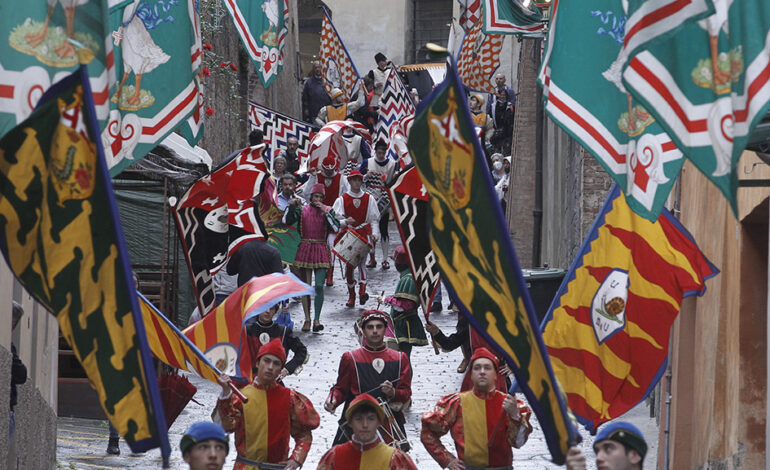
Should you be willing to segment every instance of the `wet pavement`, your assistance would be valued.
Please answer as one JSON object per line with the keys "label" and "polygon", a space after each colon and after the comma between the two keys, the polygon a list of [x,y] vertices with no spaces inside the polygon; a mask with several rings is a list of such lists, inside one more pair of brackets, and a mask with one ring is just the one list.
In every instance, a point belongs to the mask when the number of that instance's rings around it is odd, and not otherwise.
{"label": "wet pavement", "polygon": [[[321,425],[313,434],[313,444],[304,468],[314,469],[323,454],[332,446],[341,406],[335,416],[323,410],[323,403],[336,377],[340,357],[343,352],[358,347],[352,323],[367,308],[376,308],[375,294],[392,294],[398,279],[395,269],[383,270],[379,267],[369,270],[369,292],[372,297],[366,305],[348,309],[345,305],[347,294],[338,265],[335,271],[335,286],[326,288],[326,298],[321,319],[326,329],[319,334],[299,332],[304,317],[300,303],[289,304],[296,332],[308,348],[309,359],[300,373],[286,378],[284,384],[308,396],[321,416]],[[121,456],[106,455],[108,432],[106,421],[62,417],[58,419],[57,467],[68,469],[149,469],[162,468],[159,450],[155,449],[143,454],[133,454],[121,439]],[[462,358],[461,350],[436,355],[430,346],[414,348],[411,355],[414,374],[412,385],[412,407],[407,413],[407,436],[412,446],[410,455],[421,470],[438,469],[438,465],[429,455],[419,441],[420,415],[432,407],[440,397],[458,390],[463,377],[455,371]],[[171,469],[187,469],[178,448],[182,433],[193,422],[210,419],[210,415],[220,390],[219,386],[190,374],[189,379],[199,389],[194,398],[198,403],[191,401],[171,427],[168,433],[172,448]],[[534,431],[522,449],[514,450],[514,468],[527,470],[559,468],[550,462],[550,456],[542,433],[533,415]],[[653,420],[649,419],[646,405],[641,405],[631,413],[634,422],[639,425],[648,437],[657,436],[657,428]],[[455,330],[456,315],[447,309],[448,299],[444,298],[444,312],[431,314],[431,318],[447,335]],[[584,441],[581,445],[589,459],[593,455],[590,437],[583,430]],[[651,449],[645,462],[647,468],[655,468],[656,446]],[[231,450],[225,468],[231,469],[235,456],[231,436]],[[448,449],[454,450],[448,434],[443,440]],[[399,239],[394,227],[391,223],[391,239]],[[378,261],[382,260],[378,246]]]}

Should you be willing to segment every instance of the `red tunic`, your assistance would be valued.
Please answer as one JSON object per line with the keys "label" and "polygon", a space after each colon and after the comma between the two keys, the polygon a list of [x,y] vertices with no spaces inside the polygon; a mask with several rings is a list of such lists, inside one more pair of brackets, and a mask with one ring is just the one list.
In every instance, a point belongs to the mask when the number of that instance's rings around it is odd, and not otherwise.
{"label": "red tunic", "polygon": [[510,466],[513,460],[512,447],[519,448],[524,444],[532,430],[529,420],[531,411],[523,401],[517,399],[520,415],[518,420],[511,419],[501,406],[507,394],[494,390],[483,397],[472,391],[451,394],[440,399],[433,410],[422,415],[422,424],[421,441],[434,459],[444,468],[455,458],[441,442],[440,437],[450,432],[458,454],[458,458],[468,465],[476,467],[501,467]]}
{"label": "red tunic", "polygon": [[[369,203],[369,198],[372,197],[369,193],[363,192],[362,196],[357,198],[352,196],[348,193],[342,195],[343,201],[343,205],[346,217],[351,217],[354,219],[354,223],[348,225],[351,229],[367,222],[367,218]],[[371,234],[372,230],[371,226],[368,224],[355,230],[356,232],[365,237]]]}
{"label": "red tunic", "polygon": [[[222,419],[222,425],[226,432],[235,432],[235,443],[238,455],[254,461],[273,463],[285,462],[289,458],[303,464],[312,443],[312,430],[318,427],[321,419],[309,400],[302,394],[278,384],[266,387],[253,383],[240,390],[250,399],[246,404],[233,395],[226,399],[217,401],[217,409]],[[233,470],[242,470],[256,468],[237,461]],[[294,437],[296,446],[289,457],[289,437]]]}
{"label": "red tunic", "polygon": [[319,172],[317,175],[317,181],[325,186],[325,195],[323,201],[324,205],[332,206],[336,200],[340,195],[340,189],[342,174],[338,173],[332,178],[328,178]]}
{"label": "red tunic", "polygon": [[[390,402],[404,403],[411,398],[411,386],[412,372],[408,358],[404,353],[387,348],[383,345],[379,350],[360,348],[343,354],[340,361],[337,380],[330,392],[331,397],[337,405],[347,403],[364,391],[376,397],[380,397],[381,389],[370,391],[386,380],[399,379],[394,383],[395,395]],[[382,376],[375,379],[368,379],[360,376],[359,371],[366,364],[372,365],[378,358],[383,360]],[[394,376],[388,374],[388,363],[398,363],[398,373]]]}
{"label": "red tunic", "polygon": [[318,470],[417,470],[416,466],[408,455],[400,450],[386,445],[379,440],[363,445],[357,442],[352,441],[335,446],[324,454],[318,466]]}

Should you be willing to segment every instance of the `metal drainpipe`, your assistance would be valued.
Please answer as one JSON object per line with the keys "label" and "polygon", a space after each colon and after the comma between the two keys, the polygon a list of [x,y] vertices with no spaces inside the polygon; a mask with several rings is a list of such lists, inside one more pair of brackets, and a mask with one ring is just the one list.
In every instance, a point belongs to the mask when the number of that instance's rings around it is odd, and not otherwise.
{"label": "metal drainpipe", "polygon": [[[670,354],[673,348],[674,335],[670,335],[669,346],[669,359],[666,372],[666,389],[665,412],[664,443],[663,470],[669,470],[669,465],[670,427],[671,403],[673,398],[671,393],[672,369]],[[672,212],[677,219],[680,219],[681,183],[681,176],[678,176],[675,183],[675,187],[673,191]],[[673,324],[671,328],[673,329]]]}
{"label": "metal drainpipe", "polygon": [[[535,178],[535,206],[533,212],[534,222],[533,235],[532,267],[538,267],[541,263],[541,246],[543,207],[543,158],[544,144],[545,122],[542,88],[537,85],[536,126],[536,146],[535,157],[536,161]],[[533,59],[539,71],[541,63],[541,44],[542,40],[538,38],[535,42],[533,50]]]}

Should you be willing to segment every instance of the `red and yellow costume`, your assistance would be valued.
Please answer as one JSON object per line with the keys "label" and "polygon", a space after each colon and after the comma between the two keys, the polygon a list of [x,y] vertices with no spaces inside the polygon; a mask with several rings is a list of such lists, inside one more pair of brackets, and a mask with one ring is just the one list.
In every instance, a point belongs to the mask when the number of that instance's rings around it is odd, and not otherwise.
{"label": "red and yellow costume", "polygon": [[385,444],[377,438],[374,442],[363,444],[354,440],[335,446],[324,454],[318,466],[318,470],[417,470],[416,466],[406,453]]}
{"label": "red and yellow costume", "polygon": [[[259,470],[259,464],[277,464],[285,462],[290,458],[300,464],[304,463],[312,442],[311,431],[319,426],[320,418],[312,404],[304,395],[275,382],[265,387],[256,380],[240,390],[249,400],[245,403],[231,393],[219,398],[215,409],[220,415],[225,432],[235,432],[235,443],[238,456],[233,470]],[[273,354],[285,363],[286,355],[279,338],[275,338],[261,347],[257,359],[265,354]],[[294,451],[289,455],[289,438],[294,437],[295,443]]]}
{"label": "red and yellow costume", "polygon": [[422,415],[421,441],[433,458],[444,468],[455,458],[440,441],[440,437],[450,432],[455,444],[459,459],[469,466],[478,467],[509,467],[513,460],[512,447],[519,448],[525,443],[533,428],[529,422],[531,411],[523,401],[516,399],[520,414],[519,420],[512,419],[502,407],[506,394],[495,389],[483,395],[472,390],[464,392],[451,394],[440,399],[433,410]]}

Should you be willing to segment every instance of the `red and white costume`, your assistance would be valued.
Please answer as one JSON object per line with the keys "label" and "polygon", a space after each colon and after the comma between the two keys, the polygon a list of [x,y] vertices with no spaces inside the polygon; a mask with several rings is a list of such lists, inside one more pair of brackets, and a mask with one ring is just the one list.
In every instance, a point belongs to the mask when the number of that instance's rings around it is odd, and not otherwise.
{"label": "red and white costume", "polygon": [[[350,189],[334,202],[333,211],[341,219],[340,230],[349,227],[363,237],[368,238],[372,235],[380,238],[380,232],[378,224],[379,218],[379,212],[377,208],[377,202],[376,198],[362,190],[355,193]],[[355,281],[353,277],[353,272],[356,267],[350,265],[346,265],[346,278],[349,290],[355,287]],[[362,291],[365,291],[366,279],[366,270],[365,263],[362,261],[357,268],[359,273],[359,280],[362,285]],[[352,224],[348,224],[346,220],[349,216],[355,220]]]}

